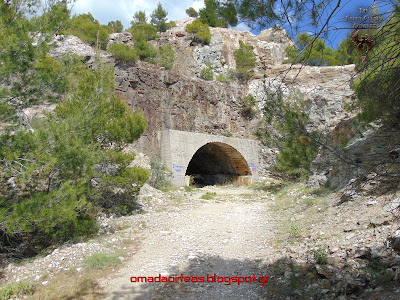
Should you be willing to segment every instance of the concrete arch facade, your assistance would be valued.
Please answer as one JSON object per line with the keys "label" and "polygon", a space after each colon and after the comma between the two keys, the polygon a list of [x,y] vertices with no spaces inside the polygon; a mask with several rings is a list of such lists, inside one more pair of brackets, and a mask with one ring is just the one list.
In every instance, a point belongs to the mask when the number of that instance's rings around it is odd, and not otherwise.
{"label": "concrete arch facade", "polygon": [[[249,183],[258,181],[259,162],[258,155],[259,146],[257,141],[246,139],[235,138],[199,133],[188,132],[173,130],[165,130],[160,133],[161,147],[161,160],[172,173],[171,182],[177,186],[189,185],[189,176],[185,175],[190,162],[197,151],[204,146],[208,144],[212,144],[220,148],[228,157],[232,164],[238,171],[238,180]],[[247,170],[248,175],[243,172]]]}

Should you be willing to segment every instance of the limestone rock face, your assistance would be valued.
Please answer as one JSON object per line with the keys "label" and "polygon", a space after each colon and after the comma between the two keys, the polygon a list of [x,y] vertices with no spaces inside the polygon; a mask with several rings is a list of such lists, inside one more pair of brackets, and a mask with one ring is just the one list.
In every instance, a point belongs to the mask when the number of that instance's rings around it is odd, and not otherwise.
{"label": "limestone rock face", "polygon": [[81,41],[78,37],[71,35],[59,35],[55,37],[54,42],[57,48],[52,49],[49,54],[54,58],[58,59],[62,58],[65,54],[72,53],[80,56],[87,57],[94,57],[95,53],[94,49],[90,46]]}
{"label": "limestone rock face", "polygon": [[289,65],[278,64],[269,66],[265,71],[265,78],[250,81],[248,87],[248,92],[252,94],[258,102],[261,109],[267,99],[269,94],[273,93],[280,89],[286,97],[298,97],[304,100],[306,104],[305,108],[309,115],[312,123],[310,129],[325,130],[332,130],[342,119],[350,117],[350,113],[346,112],[344,108],[344,104],[350,102],[355,95],[351,88],[351,81],[355,65],[327,67],[318,67],[295,65],[289,68]]}
{"label": "limestone rock face", "polygon": [[125,32],[121,33],[113,33],[109,35],[109,41],[107,45],[107,49],[108,48],[113,44],[119,43],[120,44],[126,44],[132,46],[134,45],[132,38],[132,34],[128,32]]}
{"label": "limestone rock face", "polygon": [[239,42],[249,43],[253,46],[253,50],[257,57],[257,66],[254,73],[264,73],[261,71],[268,66],[280,63],[285,59],[285,51],[286,47],[293,44],[290,38],[282,27],[278,26],[272,28],[264,31],[258,36],[246,31],[239,31],[234,29],[220,28],[209,28],[212,36],[209,45],[204,45],[190,46],[192,39],[190,35],[185,31],[185,26],[193,21],[194,17],[177,22],[177,26],[161,34],[160,39],[153,41],[153,45],[157,48],[169,42],[173,45],[176,56],[174,67],[179,73],[191,77],[198,77],[202,68],[208,63],[213,67],[215,77],[220,74],[227,75],[229,69],[236,69],[233,51],[239,48]]}
{"label": "limestone rock face", "polygon": [[154,154],[159,149],[158,138],[158,131],[169,129],[223,135],[229,131],[236,137],[250,138],[256,129],[257,120],[246,120],[241,113],[241,107],[243,103],[244,93],[243,87],[233,83],[210,82],[198,79],[193,79],[148,63],[139,62],[136,66],[124,69],[116,68],[117,84],[117,91],[134,109],[141,108],[148,120],[148,128],[139,141],[137,147],[141,152]]}

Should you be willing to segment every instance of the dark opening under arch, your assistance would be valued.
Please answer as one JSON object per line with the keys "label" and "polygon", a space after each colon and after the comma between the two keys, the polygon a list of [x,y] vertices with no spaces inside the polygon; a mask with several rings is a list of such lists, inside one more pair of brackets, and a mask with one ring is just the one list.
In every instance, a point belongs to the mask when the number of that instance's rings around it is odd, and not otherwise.
{"label": "dark opening under arch", "polygon": [[212,185],[220,183],[223,183],[234,180],[238,176],[252,175],[250,169],[244,157],[234,148],[228,144],[217,142],[211,142],[213,143],[208,143],[197,150],[190,161],[187,168],[185,175],[189,175],[193,177],[194,181],[194,184],[201,185]]}

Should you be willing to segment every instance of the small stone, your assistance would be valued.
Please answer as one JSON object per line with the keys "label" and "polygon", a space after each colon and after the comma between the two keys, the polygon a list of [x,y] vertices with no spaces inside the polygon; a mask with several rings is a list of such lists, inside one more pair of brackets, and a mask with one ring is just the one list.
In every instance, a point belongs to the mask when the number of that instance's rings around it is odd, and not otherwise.
{"label": "small stone", "polygon": [[41,284],[45,286],[46,285],[47,285],[49,281],[43,281]]}

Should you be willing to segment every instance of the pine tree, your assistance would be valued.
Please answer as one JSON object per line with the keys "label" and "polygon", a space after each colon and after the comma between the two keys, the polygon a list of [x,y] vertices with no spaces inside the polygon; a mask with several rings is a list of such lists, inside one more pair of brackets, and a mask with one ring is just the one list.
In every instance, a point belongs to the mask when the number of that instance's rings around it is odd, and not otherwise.
{"label": "pine tree", "polygon": [[163,5],[159,2],[156,9],[152,12],[151,17],[151,24],[157,27],[158,31],[161,32],[165,32],[167,29],[167,24],[166,22],[168,13],[166,12],[162,6]]}
{"label": "pine tree", "polygon": [[131,24],[132,26],[142,24],[147,24],[147,17],[145,11],[139,11],[134,14],[133,19],[131,22]]}

